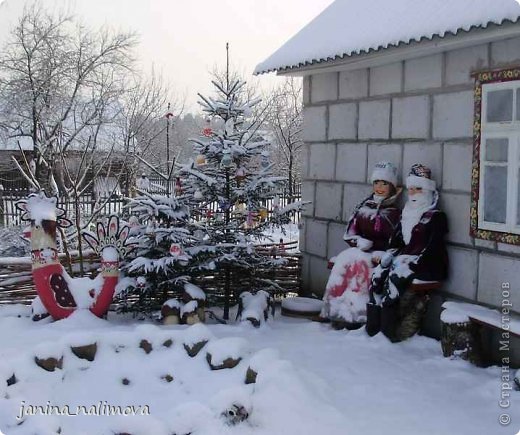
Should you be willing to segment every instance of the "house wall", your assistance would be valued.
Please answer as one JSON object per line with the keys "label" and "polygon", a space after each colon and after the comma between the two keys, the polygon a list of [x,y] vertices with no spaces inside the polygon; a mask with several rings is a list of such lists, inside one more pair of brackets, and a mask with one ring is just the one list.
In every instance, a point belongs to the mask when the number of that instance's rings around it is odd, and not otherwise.
{"label": "house wall", "polygon": [[[520,37],[361,70],[315,74],[304,77],[304,166],[303,199],[313,203],[305,207],[300,243],[304,258],[303,277],[304,289],[307,294],[322,295],[328,278],[327,260],[345,248],[342,236],[348,219],[356,204],[370,193],[369,177],[374,163],[386,159],[397,165],[402,182],[413,163],[420,162],[431,168],[441,193],[441,206],[448,215],[450,231],[447,239],[451,265],[450,277],[443,288],[445,292],[467,300],[497,306],[502,304],[502,282],[510,282],[513,310],[520,312],[520,280],[515,279],[520,268],[520,247],[475,239],[469,236],[470,214],[470,184],[472,164],[473,80],[470,75],[472,70],[520,65]],[[437,297],[437,312],[442,301]]]}

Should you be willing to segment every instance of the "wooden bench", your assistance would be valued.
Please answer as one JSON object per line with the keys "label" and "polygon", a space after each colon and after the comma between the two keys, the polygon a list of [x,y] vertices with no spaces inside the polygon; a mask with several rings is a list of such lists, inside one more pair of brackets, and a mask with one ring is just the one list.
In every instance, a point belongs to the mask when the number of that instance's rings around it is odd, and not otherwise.
{"label": "wooden bench", "polygon": [[449,301],[442,305],[443,311],[441,315],[441,346],[445,357],[459,357],[480,366],[486,366],[490,364],[489,358],[484,355],[483,346],[483,328],[488,328],[496,331],[507,332],[509,337],[520,338],[520,316],[510,312],[503,314],[497,310],[474,304],[461,302]]}

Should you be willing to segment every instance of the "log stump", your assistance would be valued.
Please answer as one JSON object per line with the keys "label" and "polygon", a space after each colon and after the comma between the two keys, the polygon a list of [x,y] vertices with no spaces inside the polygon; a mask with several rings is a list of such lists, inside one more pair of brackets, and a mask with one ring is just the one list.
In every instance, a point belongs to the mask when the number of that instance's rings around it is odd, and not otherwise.
{"label": "log stump", "polygon": [[161,308],[161,314],[163,321],[163,325],[174,325],[180,323],[180,303],[175,300],[168,300]]}
{"label": "log stump", "polygon": [[478,366],[483,366],[483,361],[481,347],[480,326],[468,320],[464,322],[450,323],[441,322],[441,345],[444,357],[459,358],[470,362]]}

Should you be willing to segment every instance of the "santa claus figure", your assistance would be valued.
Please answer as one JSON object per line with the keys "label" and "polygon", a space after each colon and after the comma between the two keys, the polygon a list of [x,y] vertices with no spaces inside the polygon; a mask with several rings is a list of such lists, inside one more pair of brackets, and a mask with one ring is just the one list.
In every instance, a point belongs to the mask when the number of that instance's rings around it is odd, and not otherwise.
{"label": "santa claus figure", "polygon": [[375,165],[371,178],[373,189],[372,194],[359,204],[349,220],[344,237],[348,248],[330,261],[334,263],[327,285],[324,297],[324,307],[321,313],[321,318],[330,319],[338,325],[348,327],[360,327],[367,320],[365,311],[368,300],[368,293],[373,265],[379,263],[381,257],[389,247],[390,238],[399,223],[400,211],[395,204],[400,192],[397,186],[397,169],[391,162],[380,162]]}
{"label": "santa claus figure", "polygon": [[381,330],[391,341],[401,341],[410,337],[418,331],[427,306],[428,294],[413,291],[411,283],[437,283],[447,278],[448,258],[444,238],[448,231],[446,215],[438,209],[438,194],[435,181],[431,177],[431,170],[422,164],[414,164],[406,181],[408,198],[402,212],[401,220],[390,242],[390,250],[381,260],[381,264],[374,270],[370,290],[370,302],[367,306],[367,323],[366,328],[369,335],[374,335]]}

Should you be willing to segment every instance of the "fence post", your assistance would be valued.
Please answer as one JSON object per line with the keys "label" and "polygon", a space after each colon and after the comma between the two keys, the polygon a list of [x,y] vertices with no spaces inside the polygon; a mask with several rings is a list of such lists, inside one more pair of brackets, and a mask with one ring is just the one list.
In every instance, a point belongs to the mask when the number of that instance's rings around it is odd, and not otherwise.
{"label": "fence post", "polygon": [[0,224],[3,228],[4,227],[6,222],[5,213],[5,208],[3,195],[4,193],[4,188],[2,184],[0,184]]}

